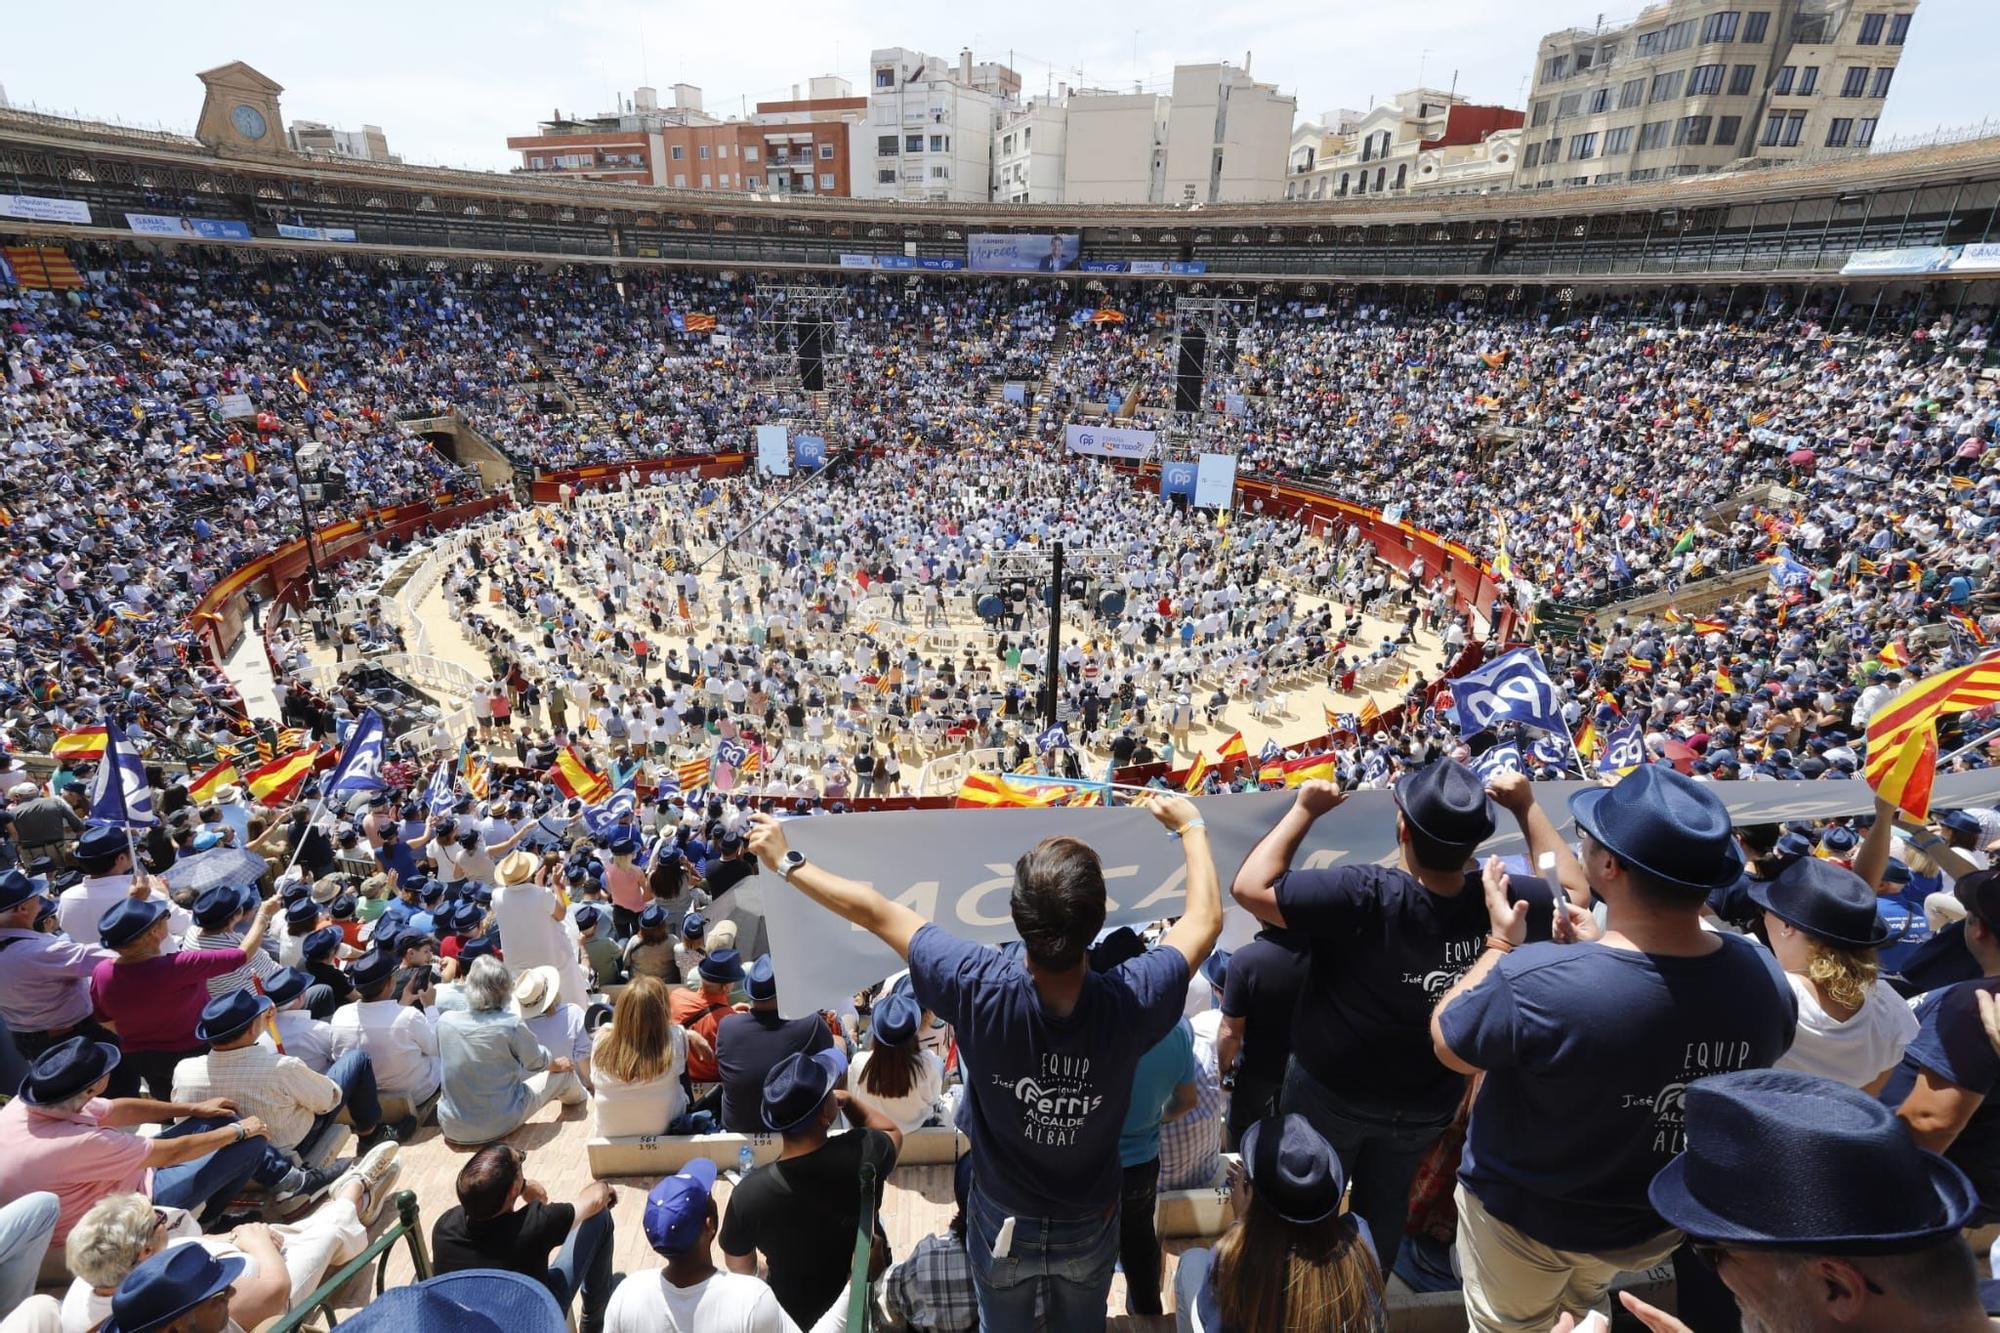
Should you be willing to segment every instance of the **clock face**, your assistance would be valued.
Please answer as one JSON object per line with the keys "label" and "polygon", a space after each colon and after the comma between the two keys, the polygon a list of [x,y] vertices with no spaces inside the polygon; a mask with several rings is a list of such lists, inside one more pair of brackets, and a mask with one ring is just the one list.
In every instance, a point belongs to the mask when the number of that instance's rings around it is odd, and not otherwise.
{"label": "clock face", "polygon": [[267,133],[267,123],[263,114],[255,107],[245,104],[234,107],[230,117],[231,125],[245,138],[253,141],[261,139]]}

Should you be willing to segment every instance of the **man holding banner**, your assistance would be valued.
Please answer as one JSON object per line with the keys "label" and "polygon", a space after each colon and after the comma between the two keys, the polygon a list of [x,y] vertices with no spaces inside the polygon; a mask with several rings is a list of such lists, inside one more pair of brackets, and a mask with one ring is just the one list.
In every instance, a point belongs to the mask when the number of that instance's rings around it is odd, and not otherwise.
{"label": "man holding banner", "polygon": [[1093,849],[1073,837],[1054,836],[1039,842],[1016,862],[1009,911],[1022,943],[1021,958],[950,935],[904,904],[808,863],[788,846],[781,822],[764,813],[753,817],[749,846],[765,865],[819,905],[872,933],[907,960],[916,1000],[953,1025],[969,1071],[958,1124],[969,1140],[974,1179],[966,1202],[967,1246],[976,1285],[980,1327],[990,1333],[1024,1333],[1039,1326],[1101,1331],[1118,1250],[1122,1174],[1117,1146],[1139,1059],[1178,1022],[1190,978],[1206,959],[1221,930],[1220,894],[1203,818],[1190,800],[1151,792],[1136,801],[1181,843],[1186,869],[1184,913],[1157,947],[1102,974],[1091,972],[1087,954],[1108,913],[1104,871]]}

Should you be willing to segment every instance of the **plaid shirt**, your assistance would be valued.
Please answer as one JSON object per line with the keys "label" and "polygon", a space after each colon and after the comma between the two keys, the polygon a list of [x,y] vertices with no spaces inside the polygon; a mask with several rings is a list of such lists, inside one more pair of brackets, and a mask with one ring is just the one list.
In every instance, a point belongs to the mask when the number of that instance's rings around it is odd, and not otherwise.
{"label": "plaid shirt", "polygon": [[973,1274],[964,1242],[948,1232],[922,1238],[907,1257],[890,1270],[884,1280],[889,1311],[913,1327],[931,1333],[973,1333],[979,1323]]}
{"label": "plaid shirt", "polygon": [[1228,1099],[1219,1082],[1215,1042],[1221,1011],[1211,1008],[1191,1020],[1196,1071],[1197,1102],[1186,1115],[1162,1123],[1160,1131],[1159,1191],[1199,1188],[1221,1183],[1220,1154]]}

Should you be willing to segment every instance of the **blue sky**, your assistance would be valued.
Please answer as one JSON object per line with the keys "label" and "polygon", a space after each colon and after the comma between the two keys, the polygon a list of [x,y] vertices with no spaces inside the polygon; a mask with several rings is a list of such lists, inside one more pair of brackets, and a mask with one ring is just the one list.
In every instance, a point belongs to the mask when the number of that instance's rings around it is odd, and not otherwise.
{"label": "blue sky", "polygon": [[[1420,4],[1276,4],[1239,0],[1100,0],[1094,5],[1017,0],[992,8],[892,0],[774,0],[737,14],[729,6],[599,0],[313,4],[208,1],[195,7],[108,0],[98,4],[18,5],[0,53],[0,84],[14,103],[187,130],[200,107],[199,70],[242,58],[285,86],[285,115],[354,128],[367,121],[384,126],[393,149],[414,162],[503,169],[519,161],[504,144],[555,110],[594,113],[645,80],[663,89],[680,79],[703,87],[708,110],[725,115],[760,99],[776,99],[813,74],[842,73],[863,88],[869,49],[900,44],[951,59],[966,45],[981,59],[1011,60],[1034,94],[1055,84],[1164,90],[1174,63],[1251,57],[1253,73],[1296,95],[1301,117],[1369,103],[1418,82],[1458,89],[1475,100],[1519,106],[1539,35],[1560,26],[1591,26],[1599,11],[1567,0],[1433,0]],[[2000,118],[2000,83],[1990,74],[2000,35],[1997,0],[1923,0],[1878,134],[1886,138]],[[1637,10],[1609,11],[1612,22]]]}

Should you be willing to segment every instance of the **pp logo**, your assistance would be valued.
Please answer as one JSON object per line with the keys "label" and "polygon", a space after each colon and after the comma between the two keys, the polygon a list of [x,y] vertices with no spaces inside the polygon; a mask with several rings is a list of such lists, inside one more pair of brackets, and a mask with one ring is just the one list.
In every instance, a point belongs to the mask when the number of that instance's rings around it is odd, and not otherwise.
{"label": "pp logo", "polygon": [[1171,487],[1184,487],[1191,484],[1194,479],[1194,469],[1185,465],[1177,465],[1168,469],[1167,484]]}
{"label": "pp logo", "polygon": [[1084,447],[1088,447],[1096,443],[1095,437],[1092,433],[1086,432],[1080,432],[1078,437],[1079,445]]}

